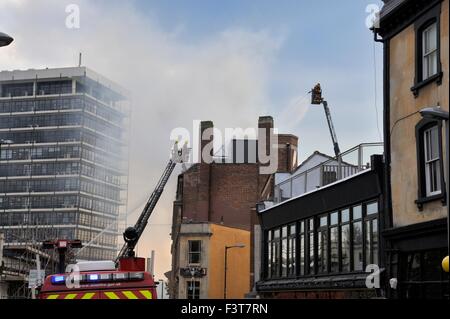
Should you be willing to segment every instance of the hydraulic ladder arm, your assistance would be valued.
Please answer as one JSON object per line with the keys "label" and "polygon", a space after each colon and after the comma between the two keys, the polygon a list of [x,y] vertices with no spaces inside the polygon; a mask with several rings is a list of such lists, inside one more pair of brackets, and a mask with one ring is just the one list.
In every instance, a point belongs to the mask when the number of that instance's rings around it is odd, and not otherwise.
{"label": "hydraulic ladder arm", "polygon": [[118,263],[121,258],[134,257],[135,255],[134,249],[138,242],[148,223],[148,221],[170,177],[177,163],[184,162],[186,156],[188,156],[186,146],[182,150],[178,150],[176,142],[172,155],[172,156],[167,165],[154,190],[148,200],[134,227],[128,227],[123,234],[123,236],[125,243],[114,261]]}
{"label": "hydraulic ladder arm", "polygon": [[339,158],[341,152],[339,147],[337,138],[334,126],[332,120],[330,110],[327,101],[323,99],[322,94],[322,92],[320,84],[317,84],[312,90],[310,93],[312,94],[311,104],[315,105],[319,105],[322,104],[324,108],[325,113],[332,140],[333,145],[335,154],[337,159]]}

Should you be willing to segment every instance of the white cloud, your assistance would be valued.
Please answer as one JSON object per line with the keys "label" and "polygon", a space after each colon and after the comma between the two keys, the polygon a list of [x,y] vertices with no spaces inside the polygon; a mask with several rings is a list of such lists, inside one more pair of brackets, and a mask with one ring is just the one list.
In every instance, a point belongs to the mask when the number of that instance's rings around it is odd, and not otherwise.
{"label": "white cloud", "polygon": [[[267,85],[271,62],[282,44],[283,39],[265,30],[254,32],[237,28],[227,30],[191,44],[183,38],[183,27],[174,23],[173,30],[165,30],[124,1],[105,1],[101,2],[82,0],[75,1],[45,0],[2,0],[0,4],[0,28],[14,37],[16,41],[9,47],[0,50],[0,70],[69,66],[78,64],[78,52],[83,52],[83,64],[122,84],[132,92],[133,104],[131,139],[129,206],[134,207],[149,195],[165,164],[170,146],[169,133],[173,128],[182,126],[192,130],[192,119],[213,120],[218,127],[231,126],[241,127],[256,126],[258,115],[264,115],[268,108]],[[157,276],[162,277],[164,272],[170,269],[170,243],[169,239],[175,176],[172,180],[151,219],[152,224],[142,239],[139,254],[147,257],[151,248],[157,251]],[[71,3],[79,4],[81,12],[81,29],[67,29],[65,25],[65,6]],[[135,220],[136,214],[129,220]]]}

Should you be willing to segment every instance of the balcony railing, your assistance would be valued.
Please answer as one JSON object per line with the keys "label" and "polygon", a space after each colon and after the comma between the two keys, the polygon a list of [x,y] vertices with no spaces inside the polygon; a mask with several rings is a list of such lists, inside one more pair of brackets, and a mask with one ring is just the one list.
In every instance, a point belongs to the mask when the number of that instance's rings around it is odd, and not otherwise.
{"label": "balcony railing", "polygon": [[274,200],[275,204],[280,203],[293,197],[299,196],[332,183],[352,176],[360,172],[370,169],[370,156],[377,154],[383,154],[383,143],[363,143],[352,148],[344,152],[337,158],[331,158],[307,170],[300,173],[294,173],[294,175],[276,185],[274,191]]}

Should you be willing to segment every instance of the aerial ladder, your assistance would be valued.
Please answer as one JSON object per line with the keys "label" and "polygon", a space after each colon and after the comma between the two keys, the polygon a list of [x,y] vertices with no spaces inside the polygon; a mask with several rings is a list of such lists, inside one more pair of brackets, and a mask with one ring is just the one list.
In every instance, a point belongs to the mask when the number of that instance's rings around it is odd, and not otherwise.
{"label": "aerial ladder", "polygon": [[[134,250],[148,223],[150,217],[174,169],[179,162],[185,165],[189,158],[189,152],[186,142],[182,149],[177,148],[179,143],[175,143],[171,157],[156,186],[137,221],[133,227],[129,227],[124,231],[123,236],[125,243],[116,258],[112,261],[96,261],[78,262],[68,271],[64,271],[66,251],[71,248],[81,248],[83,244],[78,240],[71,241],[61,240],[44,242],[43,246],[48,249],[57,248],[59,253],[60,259],[58,274],[47,276],[39,290],[39,298],[44,299],[157,299],[156,285],[153,275],[145,271],[145,258],[136,257]],[[85,247],[90,246],[89,242]]]}
{"label": "aerial ladder", "polygon": [[123,236],[125,243],[114,261],[117,265],[122,260],[129,258],[135,258],[135,254],[134,250],[148,223],[148,221],[172,173],[177,163],[185,163],[189,156],[186,142],[182,148],[183,149],[178,149],[178,143],[176,142],[172,151],[172,155],[155,188],[148,200],[142,212],[134,226],[130,226],[124,231]]}
{"label": "aerial ladder", "polygon": [[311,104],[315,105],[319,105],[321,104],[323,105],[327,121],[331,136],[334,149],[335,156],[339,161],[340,155],[340,150],[334,126],[332,120],[330,110],[327,102],[322,96],[322,90],[320,84],[317,84],[311,91]]}

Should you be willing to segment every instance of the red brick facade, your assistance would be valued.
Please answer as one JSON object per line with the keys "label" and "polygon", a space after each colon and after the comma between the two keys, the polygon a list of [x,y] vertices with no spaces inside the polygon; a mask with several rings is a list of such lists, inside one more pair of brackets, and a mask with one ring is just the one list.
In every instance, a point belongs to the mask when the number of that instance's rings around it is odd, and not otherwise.
{"label": "red brick facade", "polygon": [[[241,164],[231,163],[215,163],[207,164],[203,162],[194,165],[182,174],[178,191],[179,198],[182,209],[181,215],[173,221],[180,220],[185,223],[191,221],[221,223],[227,226],[250,230],[251,226],[251,214],[254,210],[257,202],[261,199],[261,191],[271,175],[263,175],[259,174],[260,164],[256,163],[245,163]],[[278,172],[291,172],[297,165],[297,147],[298,137],[291,135],[280,135],[278,137]],[[260,117],[258,127],[266,129],[266,141],[271,141],[268,137],[269,129],[273,129],[273,119],[269,117]],[[200,129],[200,137],[205,129],[213,129],[213,122],[201,122]],[[199,142],[202,148],[212,141],[212,136],[206,141]],[[269,146],[267,142],[267,151],[268,154]]]}
{"label": "red brick facade", "polygon": [[[173,206],[172,247],[172,271],[168,273],[171,295],[177,295],[174,289],[178,271],[178,235],[181,223],[198,222],[211,222],[252,232],[250,248],[251,256],[249,262],[249,267],[253,272],[253,226],[258,223],[256,212],[256,204],[261,200],[264,192],[264,200],[273,196],[273,179],[271,174],[260,175],[260,163],[254,163],[205,163],[204,158],[199,157],[201,162],[193,165],[178,177],[177,196]],[[291,135],[278,135],[278,145],[275,146],[278,151],[278,172],[291,172],[297,165],[297,147],[298,137]],[[274,126],[272,117],[260,117],[257,128],[266,128],[266,154],[269,154],[269,133]],[[200,141],[201,150],[199,150],[200,155],[204,147],[211,146],[214,137],[207,135],[207,140]],[[200,139],[205,129],[213,129],[213,122],[201,122],[200,129]],[[251,273],[251,285],[253,286],[254,273]],[[209,154],[215,154],[213,149]],[[258,142],[258,147],[263,144]]]}

